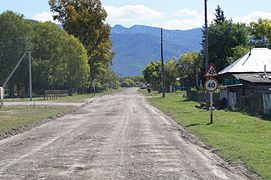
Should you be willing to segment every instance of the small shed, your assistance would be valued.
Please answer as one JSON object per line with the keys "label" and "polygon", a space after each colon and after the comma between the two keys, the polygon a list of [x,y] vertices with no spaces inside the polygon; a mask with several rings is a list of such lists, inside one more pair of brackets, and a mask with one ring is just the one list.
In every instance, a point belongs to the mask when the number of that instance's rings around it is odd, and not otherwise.
{"label": "small shed", "polygon": [[228,107],[232,109],[242,109],[251,112],[255,112],[264,111],[261,113],[269,114],[271,111],[271,51],[267,48],[254,48],[249,52],[245,55],[231,64],[221,71],[220,70],[219,75],[223,81],[223,85],[221,86],[220,97],[221,99],[226,98],[228,103]]}

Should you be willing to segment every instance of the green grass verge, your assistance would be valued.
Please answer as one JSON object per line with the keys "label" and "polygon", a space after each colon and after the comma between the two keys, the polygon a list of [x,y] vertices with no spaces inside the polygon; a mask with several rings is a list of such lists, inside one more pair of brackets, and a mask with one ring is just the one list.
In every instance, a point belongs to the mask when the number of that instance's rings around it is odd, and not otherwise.
{"label": "green grass verge", "polygon": [[[271,122],[239,112],[227,112],[223,110],[214,110],[214,125],[208,125],[210,118],[209,112],[204,110],[195,108],[198,103],[191,101],[187,101],[183,96],[184,92],[181,93],[173,94],[166,94],[166,98],[162,98],[155,93],[148,94],[150,96],[149,100],[152,105],[167,113],[169,113],[175,118],[177,122],[184,126],[189,131],[199,136],[202,141],[216,149],[217,149],[219,154],[228,160],[240,163],[241,162],[254,170],[265,179],[271,179]],[[145,90],[143,94],[147,94]]]}
{"label": "green grass verge", "polygon": [[28,124],[44,119],[48,118],[48,117],[57,115],[59,113],[63,113],[70,112],[75,107],[69,106],[54,107],[38,106],[7,106],[9,107],[4,107],[0,109],[0,133],[7,132],[13,128],[18,128],[22,127],[27,124]]}

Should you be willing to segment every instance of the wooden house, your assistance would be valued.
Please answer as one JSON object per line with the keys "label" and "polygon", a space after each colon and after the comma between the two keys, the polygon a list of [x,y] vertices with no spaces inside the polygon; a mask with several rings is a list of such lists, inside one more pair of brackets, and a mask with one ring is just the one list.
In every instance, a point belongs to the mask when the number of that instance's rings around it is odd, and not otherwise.
{"label": "wooden house", "polygon": [[223,82],[220,88],[220,99],[226,99],[229,108],[233,109],[242,109],[254,113],[259,113],[270,114],[271,110],[271,50],[264,48],[254,48],[244,56],[239,59],[218,73]]}

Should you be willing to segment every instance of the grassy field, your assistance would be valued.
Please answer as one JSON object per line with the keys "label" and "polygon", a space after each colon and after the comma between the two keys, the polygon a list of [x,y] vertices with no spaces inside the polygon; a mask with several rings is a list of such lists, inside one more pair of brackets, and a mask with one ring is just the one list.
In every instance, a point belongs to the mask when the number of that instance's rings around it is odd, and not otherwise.
{"label": "grassy field", "polygon": [[[196,102],[186,100],[183,96],[184,92],[181,93],[173,94],[166,94],[166,98],[162,98],[155,93],[147,94],[151,96],[149,99],[150,103],[166,113],[170,113],[176,120],[176,121],[184,126],[189,131],[199,136],[202,141],[216,149],[219,154],[228,160],[244,164],[254,170],[265,179],[271,179],[271,121],[263,120],[259,118],[250,116],[243,113],[235,112],[229,112],[222,110],[214,110],[214,125],[208,125],[210,113],[205,110],[195,108]],[[145,90],[144,93],[146,95]]]}
{"label": "grassy field", "polygon": [[74,107],[69,106],[61,107],[55,107],[35,106],[10,106],[8,107],[4,107],[0,109],[0,133],[7,132],[13,128],[18,128],[30,123],[44,119],[46,119],[51,116],[54,116],[60,113],[70,112]]}

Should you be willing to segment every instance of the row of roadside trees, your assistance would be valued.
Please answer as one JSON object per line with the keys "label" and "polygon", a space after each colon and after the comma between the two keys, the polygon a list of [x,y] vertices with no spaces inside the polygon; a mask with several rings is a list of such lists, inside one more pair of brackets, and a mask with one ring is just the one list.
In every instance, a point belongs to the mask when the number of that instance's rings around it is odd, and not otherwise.
{"label": "row of roadside trees", "polygon": [[[271,20],[265,19],[260,19],[256,22],[252,22],[249,26],[243,23],[234,23],[231,19],[227,20],[222,9],[218,6],[215,13],[215,18],[210,24],[208,33],[209,39],[208,43],[209,57],[209,62],[214,64],[219,71],[248,52],[251,47],[270,47],[271,37]],[[166,90],[169,91],[169,87],[178,84],[185,87],[194,87],[198,89],[201,87],[205,67],[204,65],[205,33],[203,29],[202,42],[202,52],[187,52],[179,57],[175,57],[166,62],[165,67],[165,75],[166,83],[165,81]],[[153,61],[146,66],[142,73],[146,82],[151,83],[153,89],[157,90],[161,90],[161,63],[158,61]]]}
{"label": "row of roadside trees", "polygon": [[[111,63],[113,56],[111,49],[111,44],[109,36],[110,32],[109,26],[104,22],[107,15],[99,1],[89,0],[87,1],[78,1],[74,2],[66,1],[51,1],[50,4],[54,12],[60,16],[56,17],[62,25],[59,25],[49,22],[43,23],[31,20],[25,19],[23,15],[8,11],[0,14],[0,80],[1,86],[15,66],[20,58],[30,45],[32,53],[32,62],[33,92],[37,95],[42,95],[46,89],[79,89],[91,90],[92,84],[95,78],[96,89],[100,91],[119,87],[118,79],[111,69]],[[12,97],[16,94],[24,98],[28,91],[28,61],[24,59],[8,84],[9,96]],[[61,12],[58,12],[58,8],[60,8],[65,4],[66,9],[70,9],[74,12],[66,14],[65,17],[60,17]],[[87,9],[89,16],[84,16],[83,12]],[[91,23],[97,23],[100,25],[92,26]],[[80,33],[73,32],[73,29],[80,31]],[[88,34],[89,30],[94,34]],[[75,21],[73,16],[78,17]],[[92,16],[95,12],[97,16]]]}

